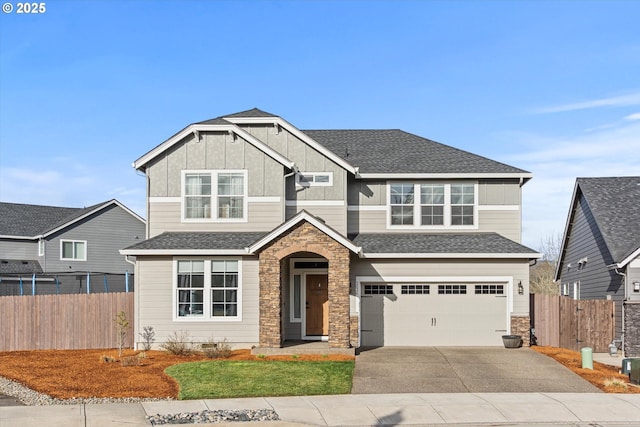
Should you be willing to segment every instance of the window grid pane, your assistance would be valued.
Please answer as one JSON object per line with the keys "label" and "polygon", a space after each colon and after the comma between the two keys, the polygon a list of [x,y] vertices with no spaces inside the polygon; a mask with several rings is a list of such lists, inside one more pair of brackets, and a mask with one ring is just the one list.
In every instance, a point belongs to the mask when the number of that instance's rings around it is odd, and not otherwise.
{"label": "window grid pane", "polygon": [[203,317],[204,313],[204,261],[178,261],[177,291],[178,305],[178,317]]}
{"label": "window grid pane", "polygon": [[235,317],[238,313],[238,303],[239,283],[238,262],[229,260],[216,260],[212,262],[211,285],[211,304],[212,309],[211,314],[212,317]]}
{"label": "window grid pane", "polygon": [[451,186],[451,225],[474,225],[474,216],[475,188],[473,184],[455,184]]}
{"label": "window grid pane", "polygon": [[467,285],[449,284],[445,284],[447,285],[438,285],[438,294],[466,294],[467,292]]}
{"label": "window grid pane", "polygon": [[244,175],[239,173],[218,173],[218,218],[243,218],[244,214]]}
{"label": "window grid pane", "polygon": [[418,284],[416,285],[402,285],[401,288],[401,293],[404,294],[429,294],[430,292],[430,285],[424,285]]}
{"label": "window grid pane", "polygon": [[364,295],[388,295],[393,294],[393,285],[365,285],[364,288]]}
{"label": "window grid pane", "polygon": [[211,174],[205,173],[194,173],[185,175],[185,218],[211,218]]}
{"label": "window grid pane", "polygon": [[482,285],[475,285],[475,294],[489,294],[500,295],[504,294],[504,285],[484,284]]}

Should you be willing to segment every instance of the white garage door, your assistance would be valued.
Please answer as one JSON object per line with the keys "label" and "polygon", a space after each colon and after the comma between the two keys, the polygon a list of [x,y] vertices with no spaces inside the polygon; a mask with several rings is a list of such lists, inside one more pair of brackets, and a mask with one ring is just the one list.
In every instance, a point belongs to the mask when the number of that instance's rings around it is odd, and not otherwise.
{"label": "white garage door", "polygon": [[501,336],[507,333],[507,283],[431,283],[427,284],[381,283],[366,283],[362,285],[361,300],[361,346],[493,346],[502,345]]}

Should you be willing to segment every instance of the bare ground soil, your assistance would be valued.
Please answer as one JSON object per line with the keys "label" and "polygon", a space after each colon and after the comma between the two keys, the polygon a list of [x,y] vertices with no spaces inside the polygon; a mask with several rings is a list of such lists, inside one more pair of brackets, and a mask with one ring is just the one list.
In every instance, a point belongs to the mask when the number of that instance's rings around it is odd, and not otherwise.
{"label": "bare ground soil", "polygon": [[640,387],[630,384],[628,375],[619,373],[619,368],[593,361],[593,370],[582,368],[582,364],[581,353],[563,348],[544,346],[532,346],[531,349],[552,358],[583,378],[603,391],[609,393],[640,393]]}
{"label": "bare ground soil", "polygon": [[[205,355],[177,356],[161,351],[146,351],[144,357],[139,358],[140,366],[122,366],[117,350],[113,349],[96,350],[51,350],[0,352],[0,375],[20,383],[36,391],[61,399],[99,397],[177,398],[178,388],[177,383],[163,372],[167,367],[176,364],[196,361],[207,360]],[[534,346],[533,350],[552,358],[607,393],[640,393],[640,387],[629,384],[628,376],[619,373],[618,368],[594,362],[594,370],[581,369],[581,353],[561,348]],[[352,360],[352,356],[336,355],[308,355],[259,357],[251,355],[249,350],[235,350],[227,360],[258,360],[262,361],[277,360],[309,361]],[[125,350],[122,357],[141,355],[139,351]],[[104,361],[107,358],[113,358],[111,362]]]}
{"label": "bare ground soil", "polygon": [[[161,351],[144,351],[144,357],[139,357],[140,366],[123,366],[120,361],[127,356],[140,356],[141,351],[123,350],[123,358],[119,358],[117,349],[92,350],[48,350],[0,352],[0,376],[13,380],[33,390],[61,399],[97,397],[122,398],[126,397],[149,398],[178,398],[178,384],[163,371],[168,367],[175,364],[206,360],[205,355],[177,356]],[[262,361],[275,360],[310,361],[353,360],[353,356],[337,355],[309,355],[260,357],[251,355],[249,350],[236,350],[225,360],[258,360]],[[108,357],[114,360],[109,362],[105,361]]]}

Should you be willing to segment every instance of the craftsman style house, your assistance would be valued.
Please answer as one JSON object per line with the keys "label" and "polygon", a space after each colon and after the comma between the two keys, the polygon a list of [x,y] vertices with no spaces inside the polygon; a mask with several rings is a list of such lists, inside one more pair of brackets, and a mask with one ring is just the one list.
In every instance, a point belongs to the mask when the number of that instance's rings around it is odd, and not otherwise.
{"label": "craftsman style house", "polygon": [[622,343],[626,357],[640,357],[640,176],[623,177],[577,178],[566,224],[560,256],[555,277],[560,286],[562,294],[577,299],[609,299],[615,302],[615,339]]}
{"label": "craftsman style house", "polygon": [[144,326],[153,326],[159,344],[171,334],[186,329],[194,340],[226,339],[236,347],[278,348],[286,341],[325,340],[333,348],[392,345],[502,345],[501,335],[515,333],[529,339],[529,265],[539,254],[521,244],[521,189],[533,174],[399,130],[300,130],[280,117],[255,109],[191,124],[135,161],[133,166],[148,176],[148,210],[147,239],[120,252],[136,258],[137,286],[135,308],[136,337]]}

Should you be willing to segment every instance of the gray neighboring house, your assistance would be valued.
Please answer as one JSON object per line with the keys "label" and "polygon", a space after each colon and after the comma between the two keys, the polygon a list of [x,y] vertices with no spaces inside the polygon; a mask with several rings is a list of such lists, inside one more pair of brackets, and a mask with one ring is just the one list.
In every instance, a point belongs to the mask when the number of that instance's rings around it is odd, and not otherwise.
{"label": "gray neighboring house", "polygon": [[[144,239],[146,226],[145,220],[115,199],[84,208],[58,207],[0,202],[0,295],[71,293],[124,291],[128,287],[133,290],[133,277],[128,278],[127,274],[133,274],[133,266],[118,251],[123,248]],[[87,277],[89,277],[89,290],[87,286]]]}
{"label": "gray neighboring house", "polygon": [[136,257],[135,336],[146,326],[154,326],[158,345],[176,331],[187,330],[195,341],[225,338],[235,347],[279,348],[286,342],[326,340],[332,349],[364,346],[503,345],[501,335],[515,333],[529,341],[529,265],[541,255],[521,244],[522,186],[531,179],[532,173],[396,129],[380,130],[300,130],[279,116],[253,109],[189,125],[136,160],[133,167],[147,175],[148,239],[120,252]]}
{"label": "gray neighboring house", "polygon": [[629,357],[640,357],[640,176],[623,177],[577,178],[575,185],[564,234],[555,280],[559,282],[562,294],[577,299],[609,299],[615,301],[615,339],[622,342],[625,355]]}

